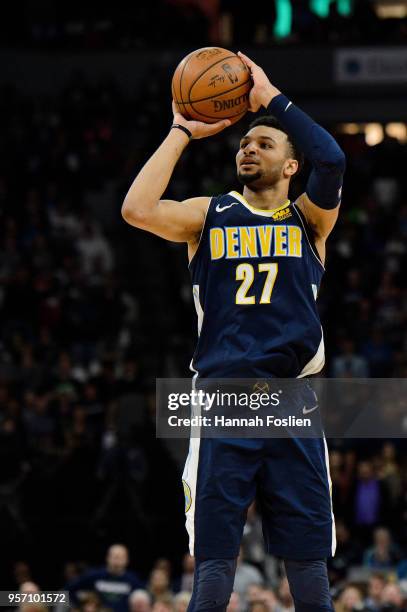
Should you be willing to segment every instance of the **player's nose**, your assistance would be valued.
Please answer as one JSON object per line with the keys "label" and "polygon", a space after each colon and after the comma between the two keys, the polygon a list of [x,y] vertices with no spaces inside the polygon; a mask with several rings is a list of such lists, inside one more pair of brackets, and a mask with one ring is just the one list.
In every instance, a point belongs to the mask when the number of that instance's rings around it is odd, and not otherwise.
{"label": "player's nose", "polygon": [[257,152],[257,148],[255,143],[251,142],[249,143],[247,143],[245,147],[243,149],[244,154],[247,155],[255,155]]}

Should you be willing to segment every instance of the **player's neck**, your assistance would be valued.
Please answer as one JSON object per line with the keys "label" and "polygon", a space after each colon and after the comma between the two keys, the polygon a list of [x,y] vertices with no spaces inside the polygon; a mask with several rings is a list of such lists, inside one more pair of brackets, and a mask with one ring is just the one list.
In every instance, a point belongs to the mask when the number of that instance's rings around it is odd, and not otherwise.
{"label": "player's neck", "polygon": [[256,208],[267,210],[271,210],[282,206],[288,199],[288,188],[283,184],[281,185],[274,185],[268,188],[259,190],[252,190],[248,185],[244,186],[243,195],[249,204]]}

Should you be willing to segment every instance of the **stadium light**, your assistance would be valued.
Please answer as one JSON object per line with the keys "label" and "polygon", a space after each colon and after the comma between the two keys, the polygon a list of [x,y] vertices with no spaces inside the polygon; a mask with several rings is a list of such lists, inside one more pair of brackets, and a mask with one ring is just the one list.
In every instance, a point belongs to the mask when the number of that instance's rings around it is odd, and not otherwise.
{"label": "stadium light", "polygon": [[317,15],[322,18],[326,18],[329,16],[330,6],[332,2],[336,3],[337,10],[339,14],[346,17],[351,15],[353,7],[353,0],[310,0],[310,7],[313,12]]}
{"label": "stadium light", "polygon": [[[274,36],[280,39],[288,36],[292,33],[293,11],[292,0],[275,0],[276,18],[273,29]],[[346,18],[352,14],[354,0],[309,0],[309,9],[320,18],[326,18],[329,16],[330,6],[335,1],[338,13]]]}
{"label": "stadium light", "polygon": [[403,19],[407,17],[407,4],[405,0],[376,0],[373,4],[377,16],[382,19]]}
{"label": "stadium light", "polygon": [[355,135],[360,133],[364,131],[361,125],[356,123],[342,123],[338,128],[339,132],[344,134]]}
{"label": "stadium light", "polygon": [[373,146],[378,144],[382,141],[384,137],[384,133],[383,126],[378,123],[369,123],[365,125],[365,141],[368,146]]}
{"label": "stadium light", "polygon": [[288,36],[291,34],[292,26],[292,9],[291,0],[276,0],[276,18],[273,31],[276,38],[283,38]]}
{"label": "stadium light", "polygon": [[385,127],[385,131],[388,136],[397,139],[401,143],[407,143],[407,124],[399,122],[390,122]]}

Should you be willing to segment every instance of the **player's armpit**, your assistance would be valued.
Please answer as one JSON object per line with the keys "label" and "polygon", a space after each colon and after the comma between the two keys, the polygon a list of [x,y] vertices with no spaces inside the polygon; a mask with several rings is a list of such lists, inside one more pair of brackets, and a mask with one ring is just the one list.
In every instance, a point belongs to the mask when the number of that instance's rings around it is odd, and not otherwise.
{"label": "player's armpit", "polygon": [[304,216],[313,233],[316,238],[326,240],[334,227],[338,217],[340,205],[339,203],[337,207],[327,210],[322,208],[313,203],[305,192],[297,199],[297,204]]}
{"label": "player's armpit", "polygon": [[206,214],[210,201],[210,197],[195,197],[180,202],[172,200],[160,200],[158,204],[153,208],[142,214],[137,214],[137,217],[127,216],[123,215],[125,219],[129,224],[152,233],[167,240],[178,242],[194,242],[194,240],[198,240],[204,224]]}

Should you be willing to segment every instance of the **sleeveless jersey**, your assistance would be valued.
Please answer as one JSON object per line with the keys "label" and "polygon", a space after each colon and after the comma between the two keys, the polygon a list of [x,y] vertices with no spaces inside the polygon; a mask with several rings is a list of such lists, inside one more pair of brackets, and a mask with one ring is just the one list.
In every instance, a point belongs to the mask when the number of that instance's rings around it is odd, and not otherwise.
{"label": "sleeveless jersey", "polygon": [[197,250],[189,266],[192,279],[194,300],[198,318],[198,342],[190,367],[201,377],[234,378],[303,377],[319,372],[324,364],[324,347],[322,330],[316,304],[316,299],[324,269],[313,244],[308,226],[298,207],[288,201],[275,210],[263,210],[252,207],[241,194],[234,191],[211,199]]}

